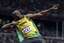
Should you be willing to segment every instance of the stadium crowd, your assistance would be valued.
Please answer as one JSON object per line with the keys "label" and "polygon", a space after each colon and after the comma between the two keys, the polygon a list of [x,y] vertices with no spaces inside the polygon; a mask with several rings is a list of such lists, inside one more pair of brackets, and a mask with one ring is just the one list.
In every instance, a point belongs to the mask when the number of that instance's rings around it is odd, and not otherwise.
{"label": "stadium crowd", "polygon": [[[54,16],[57,16],[60,15],[59,17],[61,17],[61,15],[62,15],[63,18],[63,15],[64,15],[64,8],[63,7],[64,7],[64,5],[63,5],[64,1],[63,0],[60,1],[60,0],[29,0],[27,1],[27,0],[0,0],[0,14],[5,13],[3,14],[3,17],[4,15],[9,14],[12,12],[13,10],[19,9],[21,11],[22,14],[27,14],[27,13],[35,13],[45,9],[47,9],[56,4],[58,4],[59,3],[60,4],[60,8],[57,11],[50,13]],[[11,32],[9,32],[5,30],[5,31],[0,31],[0,43],[18,43],[19,41],[16,35],[15,30],[11,31]],[[50,30],[48,28],[44,27],[44,26],[38,27],[40,31],[41,34],[42,34],[42,36],[47,36],[47,37],[56,37],[56,33],[54,29],[53,30]],[[54,39],[47,39],[45,38],[45,39],[47,43],[64,43],[64,40],[54,40]],[[8,21],[3,21],[0,19],[0,27],[2,27],[2,25],[9,22],[9,20]],[[60,15],[60,14],[62,14]],[[20,9],[21,9],[21,10]],[[4,19],[5,19],[5,18]]]}
{"label": "stadium crowd", "polygon": [[27,0],[29,1],[25,0],[0,0],[0,8],[2,13],[2,11],[5,12],[9,12],[9,13],[13,11],[13,10],[20,9],[22,10],[20,10],[22,14],[31,13],[35,13],[45,9],[47,9],[56,4],[57,4],[61,5],[59,6],[59,10],[58,10],[54,12],[51,13],[54,13],[53,16],[55,15],[56,17],[56,13],[61,14],[63,14],[64,12],[64,7],[63,9],[64,5],[63,6],[64,1],[63,0],[59,1],[61,0]]}
{"label": "stadium crowd", "polygon": [[[38,23],[37,26],[41,34],[46,41],[46,43],[63,43],[64,41],[64,40],[60,39],[53,39],[55,38],[56,38],[56,30],[52,29],[52,30],[48,28],[42,23]],[[2,29],[0,32],[0,43],[18,43],[19,41],[15,30],[7,30],[9,31],[5,30],[3,31]],[[52,38],[44,38],[45,36],[48,37],[54,37],[52,40]],[[1,23],[6,24],[4,22]],[[48,25],[47,25],[48,27],[50,26]],[[8,19],[7,21],[9,22]],[[61,37],[61,36],[60,35],[60,37]]]}

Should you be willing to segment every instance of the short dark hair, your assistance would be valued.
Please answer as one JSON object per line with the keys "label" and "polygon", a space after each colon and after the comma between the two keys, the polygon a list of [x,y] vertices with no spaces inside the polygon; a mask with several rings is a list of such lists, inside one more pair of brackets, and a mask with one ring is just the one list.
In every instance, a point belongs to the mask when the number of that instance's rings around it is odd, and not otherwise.
{"label": "short dark hair", "polygon": [[20,14],[20,11],[16,10],[12,12],[12,15],[19,14]]}

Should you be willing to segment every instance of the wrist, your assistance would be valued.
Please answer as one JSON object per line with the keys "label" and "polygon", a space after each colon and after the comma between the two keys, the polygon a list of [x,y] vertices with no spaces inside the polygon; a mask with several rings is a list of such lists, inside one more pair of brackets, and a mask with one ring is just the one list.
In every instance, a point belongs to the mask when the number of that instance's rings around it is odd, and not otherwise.
{"label": "wrist", "polygon": [[55,9],[51,8],[49,9],[52,11]]}
{"label": "wrist", "polygon": [[51,8],[49,9],[53,10],[55,9]]}

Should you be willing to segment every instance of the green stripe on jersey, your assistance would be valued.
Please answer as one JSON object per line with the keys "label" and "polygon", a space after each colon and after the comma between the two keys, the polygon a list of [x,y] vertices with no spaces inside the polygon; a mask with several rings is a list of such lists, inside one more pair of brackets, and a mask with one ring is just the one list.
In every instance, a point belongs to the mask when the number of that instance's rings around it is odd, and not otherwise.
{"label": "green stripe on jersey", "polygon": [[38,30],[38,29],[32,19],[31,21],[38,32],[38,35],[41,36],[41,35]]}
{"label": "green stripe on jersey", "polygon": [[21,42],[25,39],[24,38],[21,33],[17,28],[16,31],[16,32],[20,42]]}

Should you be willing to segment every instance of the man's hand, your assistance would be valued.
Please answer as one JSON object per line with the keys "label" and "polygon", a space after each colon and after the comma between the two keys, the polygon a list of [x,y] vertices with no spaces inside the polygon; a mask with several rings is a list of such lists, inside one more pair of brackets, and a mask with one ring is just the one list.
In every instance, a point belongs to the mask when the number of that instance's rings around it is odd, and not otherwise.
{"label": "man's hand", "polygon": [[59,4],[55,5],[50,9],[52,9],[57,10],[59,6]]}

